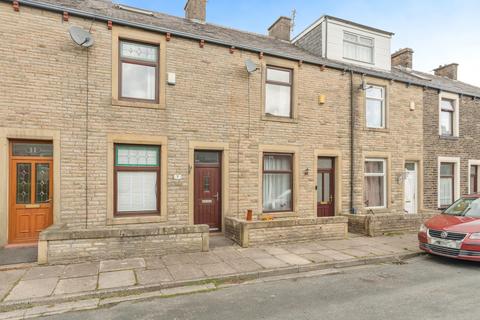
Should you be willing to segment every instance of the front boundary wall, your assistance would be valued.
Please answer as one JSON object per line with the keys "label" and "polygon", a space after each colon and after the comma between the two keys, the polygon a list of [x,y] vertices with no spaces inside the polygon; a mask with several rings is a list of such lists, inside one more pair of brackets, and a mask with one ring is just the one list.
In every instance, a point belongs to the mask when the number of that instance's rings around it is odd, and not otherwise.
{"label": "front boundary wall", "polygon": [[96,261],[110,259],[121,259],[126,258],[160,256],[175,253],[184,253],[209,251],[209,229],[207,225],[184,226],[156,226],[151,225],[139,227],[118,227],[83,229],[74,230],[52,226],[41,233],[38,248],[38,264],[65,264],[88,261]]}
{"label": "front boundary wall", "polygon": [[423,212],[425,213],[413,214],[389,214],[391,213],[383,214],[344,214],[344,216],[348,218],[348,226],[349,232],[363,234],[374,237],[389,234],[398,233],[413,232],[418,231],[421,224],[430,218],[438,214],[438,212]]}
{"label": "front boundary wall", "polygon": [[252,247],[264,245],[280,244],[325,239],[331,240],[338,239],[346,239],[348,230],[347,225],[348,221],[347,217],[339,216],[335,217],[307,218],[288,218],[269,221],[249,221],[228,217],[225,218],[225,236],[233,240],[243,247]]}

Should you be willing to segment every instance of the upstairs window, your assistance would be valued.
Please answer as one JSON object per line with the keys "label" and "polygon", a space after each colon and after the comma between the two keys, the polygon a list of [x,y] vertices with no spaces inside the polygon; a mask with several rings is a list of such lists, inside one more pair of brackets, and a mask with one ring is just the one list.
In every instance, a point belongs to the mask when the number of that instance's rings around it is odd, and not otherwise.
{"label": "upstairs window", "polygon": [[441,99],[440,106],[441,110],[440,119],[440,132],[442,136],[453,136],[454,134],[454,128],[455,108],[455,104],[453,100],[445,99]]}
{"label": "upstairs window", "polygon": [[284,117],[292,117],[292,76],[293,71],[289,69],[268,66],[266,74],[265,99],[265,114],[268,115]]}
{"label": "upstairs window", "polygon": [[120,40],[120,52],[119,56],[120,60],[119,66],[120,70],[119,85],[120,99],[127,100],[137,100],[154,103],[158,103],[158,91],[159,59],[158,46],[129,41]]}
{"label": "upstairs window", "polygon": [[366,91],[366,126],[370,128],[385,128],[385,90],[383,87],[373,86],[369,86]]}
{"label": "upstairs window", "polygon": [[343,47],[343,52],[344,58],[364,62],[369,63],[373,63],[374,51],[374,40],[375,39],[345,32],[344,34]]}

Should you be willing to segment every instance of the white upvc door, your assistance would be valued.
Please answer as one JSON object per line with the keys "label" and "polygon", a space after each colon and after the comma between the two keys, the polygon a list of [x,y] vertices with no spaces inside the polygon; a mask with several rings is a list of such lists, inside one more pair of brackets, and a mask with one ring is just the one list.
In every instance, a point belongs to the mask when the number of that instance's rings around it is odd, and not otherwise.
{"label": "white upvc door", "polygon": [[404,193],[404,210],[406,213],[413,214],[417,213],[417,205],[418,193],[417,180],[418,176],[417,171],[417,162],[406,162],[405,165]]}

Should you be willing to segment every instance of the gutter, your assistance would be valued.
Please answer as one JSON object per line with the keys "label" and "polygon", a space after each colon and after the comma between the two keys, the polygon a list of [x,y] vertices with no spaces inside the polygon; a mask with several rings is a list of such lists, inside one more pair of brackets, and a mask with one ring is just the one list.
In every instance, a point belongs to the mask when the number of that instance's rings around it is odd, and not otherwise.
{"label": "gutter", "polygon": [[354,75],[353,71],[350,71],[350,132],[350,189],[350,213],[355,215],[356,211],[354,207],[354,203],[353,199],[354,193],[354,169],[355,165],[354,160],[355,160],[354,155],[354,144],[355,122],[354,124],[355,118],[354,91],[354,81],[353,79]]}
{"label": "gutter", "polygon": [[[126,20],[76,9],[48,3],[44,3],[33,0],[18,0],[19,4],[39,9],[62,13],[67,11],[70,15],[85,18],[101,21],[111,21],[115,24],[161,33],[169,33],[184,38],[196,40],[203,40],[215,44],[228,47],[234,47],[248,51],[258,53],[262,53],[275,57],[283,58],[296,61],[300,61],[314,65],[323,66],[331,68],[345,72],[349,71],[363,75],[367,75],[381,79],[398,81],[410,85],[416,85],[422,87],[469,96],[480,99],[480,96],[472,94],[444,89],[437,86],[433,86],[423,83],[399,78],[393,75],[391,76],[376,74],[367,70],[353,66],[342,65],[326,60],[308,59],[304,60],[301,58],[287,54],[267,50],[263,50],[255,47],[241,44],[234,44],[214,38],[200,36],[186,32],[151,25],[147,24],[134,22]],[[3,2],[12,3],[12,0],[0,0]]]}

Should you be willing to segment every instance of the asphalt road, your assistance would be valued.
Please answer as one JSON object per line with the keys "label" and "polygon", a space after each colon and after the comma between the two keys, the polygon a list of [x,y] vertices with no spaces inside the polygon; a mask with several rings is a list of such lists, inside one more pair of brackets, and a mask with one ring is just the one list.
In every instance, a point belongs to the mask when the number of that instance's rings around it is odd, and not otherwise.
{"label": "asphalt road", "polygon": [[197,320],[226,319],[232,320],[267,319],[290,319],[301,320],[305,319],[338,320],[413,319],[418,320],[428,319],[471,320],[480,319],[480,264],[452,260],[428,256],[411,259],[405,264],[395,264],[368,266],[359,268],[343,269],[340,274],[328,275],[297,279],[282,280],[271,282],[239,285],[210,292],[137,302],[126,302],[109,308],[65,314],[42,319],[76,319],[80,320],[93,319],[124,319],[128,320],[147,319],[193,319]]}

